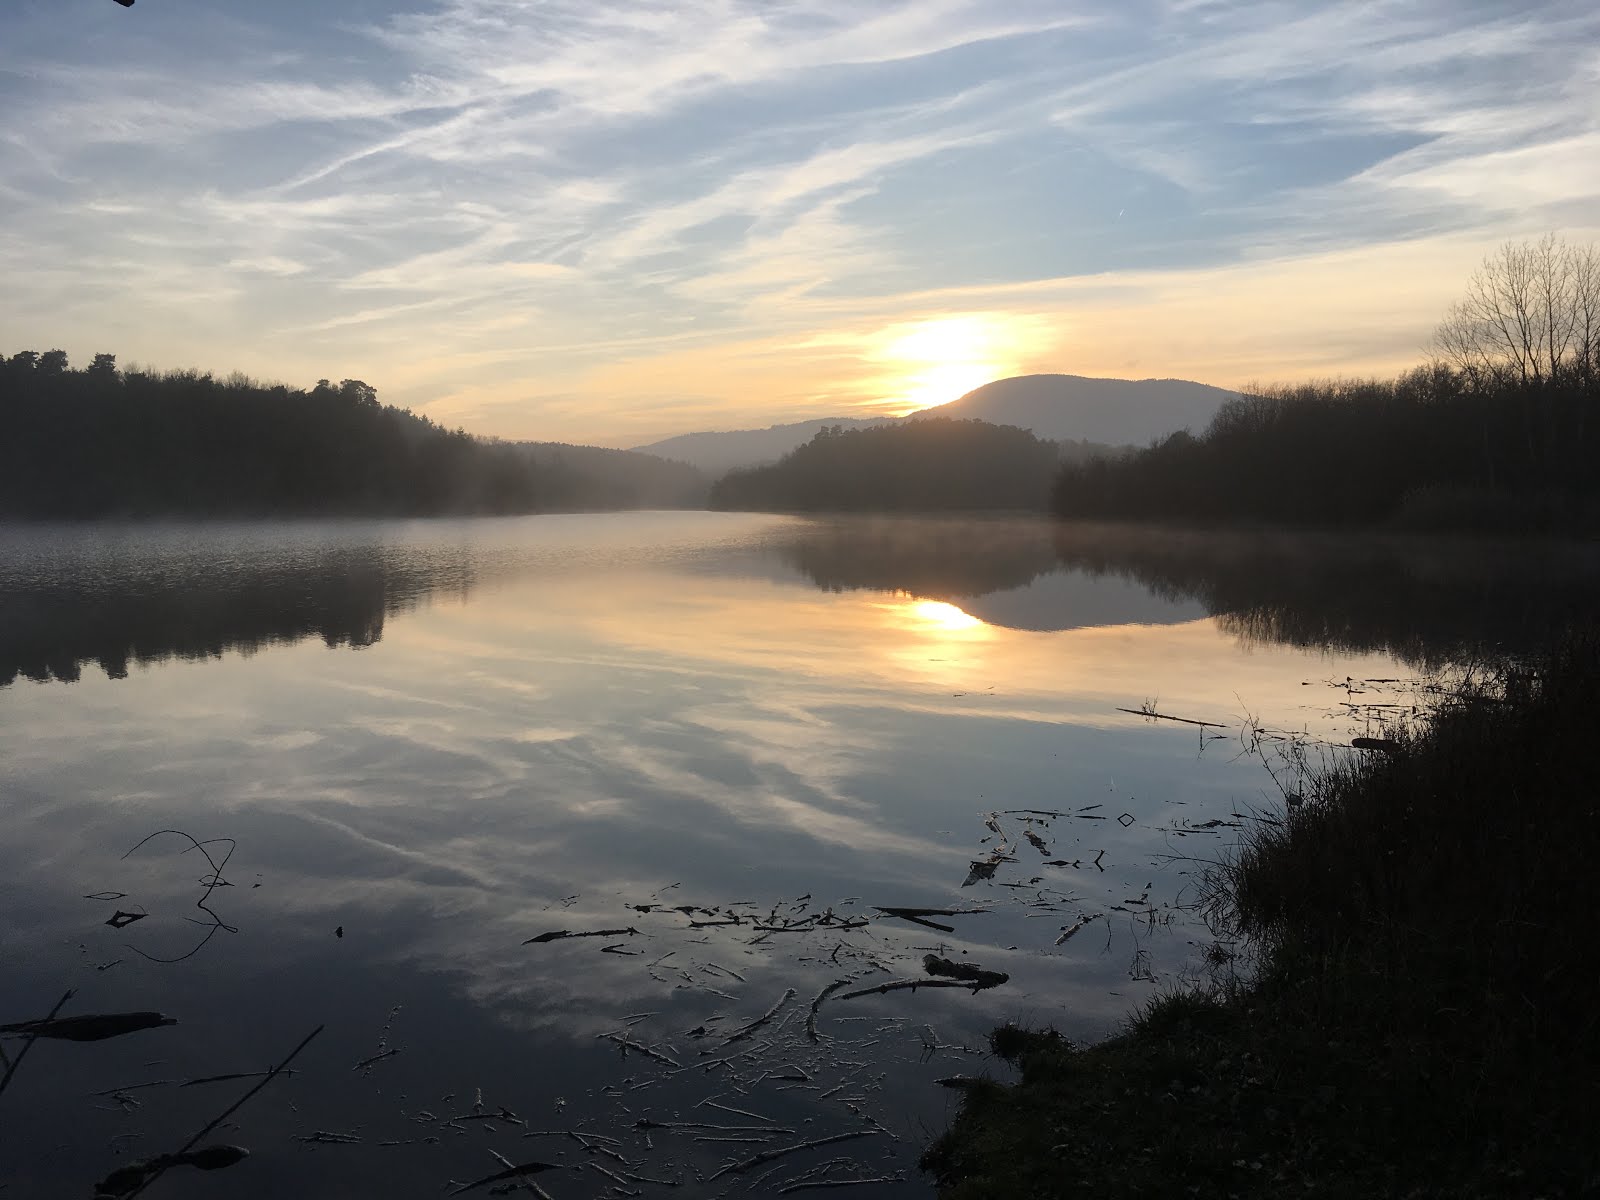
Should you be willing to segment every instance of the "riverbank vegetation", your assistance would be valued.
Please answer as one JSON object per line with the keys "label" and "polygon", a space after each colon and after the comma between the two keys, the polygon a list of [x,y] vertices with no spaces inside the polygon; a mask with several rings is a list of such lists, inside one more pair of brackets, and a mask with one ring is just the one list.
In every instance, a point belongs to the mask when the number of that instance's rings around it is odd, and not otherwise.
{"label": "riverbank vegetation", "polygon": [[1600,1025],[1593,1002],[1600,950],[1585,923],[1600,901],[1600,815],[1594,800],[1589,732],[1600,675],[1600,647],[1589,641],[1465,691],[1423,726],[1316,773],[1282,815],[1258,822],[1235,857],[1211,875],[1208,898],[1221,925],[1250,944],[1258,968],[1248,981],[1220,981],[1151,1002],[1118,1039],[1082,1050],[1048,1031],[997,1030],[993,1049],[1021,1067],[1020,1084],[972,1089],[955,1127],[925,1157],[947,1197],[1324,1196],[1548,1196],[1586,1194],[1600,1179],[1591,1115],[1600,1109]]}
{"label": "riverbank vegetation", "polygon": [[1042,439],[1027,430],[980,421],[928,416],[900,424],[851,429],[831,425],[772,465],[729,472],[711,488],[710,506],[715,509],[796,512],[935,512],[1001,510],[1038,512],[1047,509],[1052,481],[1062,463],[1108,450],[1088,443],[1059,443]]}
{"label": "riverbank vegetation", "polygon": [[1600,248],[1545,240],[1508,246],[1486,261],[1435,335],[1435,360],[1392,380],[1341,380],[1252,388],[1226,403],[1200,436],[1178,432],[1143,450],[1066,465],[1053,488],[1053,509],[1062,516],[1219,522],[1236,521],[1337,526],[1395,525],[1419,529],[1591,529],[1600,523],[1600,474],[1592,469],[1600,449]]}
{"label": "riverbank vegetation", "polygon": [[423,417],[379,402],[375,389],[360,380],[320,381],[310,390],[194,371],[118,370],[114,355],[100,353],[85,369],[71,369],[65,351],[22,351],[0,361],[0,517],[75,519],[154,516],[411,515],[504,513],[700,503],[705,483],[691,467],[621,451],[497,442],[446,429]]}

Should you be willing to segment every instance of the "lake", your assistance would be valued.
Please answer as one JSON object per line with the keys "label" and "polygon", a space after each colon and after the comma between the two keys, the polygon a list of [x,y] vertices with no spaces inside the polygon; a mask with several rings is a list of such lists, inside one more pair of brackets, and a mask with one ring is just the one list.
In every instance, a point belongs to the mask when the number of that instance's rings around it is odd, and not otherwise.
{"label": "lake", "polygon": [[[42,1017],[72,987],[63,1016],[155,1009],[178,1023],[92,1043],[39,1039],[0,1099],[0,1178],[11,1196],[82,1195],[118,1165],[176,1149],[253,1086],[261,1073],[322,1027],[291,1065],[209,1138],[253,1151],[221,1176],[176,1167],[149,1190],[157,1196],[436,1196],[530,1159],[554,1165],[536,1179],[550,1197],[767,1195],[804,1184],[880,1179],[839,1190],[860,1198],[930,1195],[914,1163],[960,1100],[937,1079],[993,1071],[984,1035],[1005,1019],[1101,1038],[1154,992],[1211,971],[1196,884],[1248,823],[1280,813],[1301,769],[1433,701],[1441,679],[1537,646],[1590,611],[1600,564],[1586,548],[1246,534],[1200,536],[1022,520],[820,519],[684,512],[471,520],[44,526],[0,528],[0,904],[0,1024]],[[927,954],[1008,974],[1002,985],[852,993],[920,977]],[[878,907],[965,910],[908,921]]]}

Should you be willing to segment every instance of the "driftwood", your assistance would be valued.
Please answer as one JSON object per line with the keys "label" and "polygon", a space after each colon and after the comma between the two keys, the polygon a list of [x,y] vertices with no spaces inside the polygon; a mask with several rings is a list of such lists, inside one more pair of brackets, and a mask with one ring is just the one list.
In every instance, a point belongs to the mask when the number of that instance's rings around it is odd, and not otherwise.
{"label": "driftwood", "polygon": [[1133,709],[1117,707],[1116,711],[1143,716],[1148,718],[1166,720],[1204,727],[1225,728],[1223,724],[1163,714],[1152,709]]}
{"label": "driftwood", "polygon": [[526,1176],[548,1170],[558,1169],[555,1165],[538,1162],[513,1165],[501,1155],[491,1150],[495,1158],[506,1165],[506,1169],[458,1187],[447,1194],[453,1196],[495,1183],[511,1179],[526,1180]]}
{"label": "driftwood", "polygon": [[983,969],[975,964],[960,963],[928,953],[924,958],[924,970],[930,975],[941,976],[970,983],[977,990],[984,990],[1008,982],[1008,973]]}
{"label": "driftwood", "polygon": [[943,923],[926,920],[929,916],[944,916],[975,915],[988,912],[986,908],[916,908],[881,906],[874,906],[875,911],[943,932],[954,932],[954,927]]}
{"label": "driftwood", "polygon": [[793,1134],[795,1129],[768,1124],[764,1125],[727,1125],[703,1122],[669,1121],[657,1121],[646,1118],[640,1118],[634,1122],[634,1128],[640,1130],[663,1129],[673,1130],[678,1129],[709,1130],[726,1133],[736,1133]]}
{"label": "driftwood", "polygon": [[811,1003],[805,1026],[807,1037],[813,1042],[819,1041],[819,1037],[816,1024],[820,1007],[830,994],[849,984],[850,980],[837,980],[821,990]]}
{"label": "driftwood", "polygon": [[551,931],[526,940],[523,945],[544,943],[569,938],[631,936],[640,933],[636,928],[627,928],[587,931]]}
{"label": "driftwood", "polygon": [[884,1175],[876,1177],[865,1177],[806,1180],[800,1180],[779,1188],[777,1194],[782,1195],[807,1190],[835,1188],[869,1184],[903,1182],[903,1175]]}
{"label": "driftwood", "polygon": [[[278,1075],[284,1072],[287,1067],[310,1042],[322,1032],[324,1026],[319,1025],[309,1034],[280,1062],[265,1074],[264,1078],[220,1114],[205,1125],[182,1146],[173,1156],[163,1156],[173,1161],[172,1165],[184,1160],[200,1141],[252,1098]],[[140,1184],[127,1194],[130,1200],[144,1191],[163,1174],[170,1164],[158,1163],[153,1172],[146,1176]]]}
{"label": "driftwood", "polygon": [[61,1018],[54,1017],[0,1026],[0,1034],[16,1036],[40,1037],[85,1042],[102,1040],[146,1029],[176,1024],[176,1019],[157,1012],[132,1012],[128,1013],[87,1015]]}
{"label": "driftwood", "polygon": [[679,1062],[636,1041],[618,1033],[607,1032],[595,1036],[614,1042],[626,1050],[632,1050],[652,1059],[676,1068],[682,1066]]}
{"label": "driftwood", "polygon": [[746,1038],[756,1029],[770,1022],[773,1018],[795,994],[795,989],[791,987],[787,989],[777,1002],[766,1012],[755,1020],[742,1027],[724,1040],[724,1045]]}
{"label": "driftwood", "polygon": [[204,1170],[215,1170],[234,1165],[248,1156],[249,1151],[239,1146],[217,1144],[173,1155],[160,1155],[151,1159],[135,1161],[113,1171],[96,1185],[96,1196],[120,1197],[133,1195],[153,1176],[174,1166],[189,1166]]}
{"label": "driftwood", "polygon": [[[6,1060],[6,1069],[3,1077],[0,1077],[0,1093],[4,1092],[37,1039],[36,1034],[30,1034],[22,1048],[14,1058]],[[76,994],[74,989],[69,988],[56,1003],[43,1022],[48,1022],[54,1019],[63,1006]],[[30,1022],[29,1024],[38,1024],[41,1022]]]}
{"label": "driftwood", "polygon": [[977,985],[953,980],[929,979],[912,979],[895,981],[846,993],[838,997],[842,1000],[877,994],[885,994],[892,991],[905,990],[915,990],[919,988],[941,988],[958,987],[973,990],[981,990]]}
{"label": "driftwood", "polygon": [[726,1173],[741,1174],[773,1160],[794,1153],[847,1140],[876,1135],[883,1131],[876,1129],[849,1132],[812,1140],[759,1153],[738,1163],[725,1166],[707,1178],[708,1183]]}
{"label": "driftwood", "polygon": [[1062,931],[1055,941],[1055,945],[1060,946],[1079,932],[1090,923],[1104,914],[1093,914],[1080,920],[1070,927],[1063,927]]}

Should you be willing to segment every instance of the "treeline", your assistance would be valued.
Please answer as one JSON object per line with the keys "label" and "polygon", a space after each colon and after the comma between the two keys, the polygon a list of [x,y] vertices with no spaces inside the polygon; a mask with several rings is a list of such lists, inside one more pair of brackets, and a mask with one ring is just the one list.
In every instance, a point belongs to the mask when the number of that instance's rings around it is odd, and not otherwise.
{"label": "treeline", "polygon": [[660,467],[659,477],[628,489],[618,482],[622,467],[609,461],[601,478],[578,461],[552,460],[538,448],[485,440],[378,401],[376,390],[360,380],[320,381],[310,390],[194,371],[119,370],[111,354],[98,354],[86,368],[71,369],[65,351],[0,355],[0,517],[81,519],[110,516],[202,515],[207,516],[505,514],[656,503],[664,488],[679,495],[690,470],[632,455]]}
{"label": "treeline", "polygon": [[[1025,430],[976,420],[925,418],[899,424],[856,429],[826,426],[809,441],[769,466],[732,471],[711,487],[711,508],[787,512],[1045,510],[1053,479],[1063,460],[1063,447]],[[1070,443],[1068,453],[1090,453],[1086,443]]]}
{"label": "treeline", "polygon": [[1389,522],[1413,526],[1512,527],[1572,524],[1597,515],[1600,480],[1595,464],[1600,447],[1600,395],[1593,377],[1574,372],[1534,383],[1510,378],[1477,379],[1443,364],[1418,369],[1391,381],[1335,381],[1274,388],[1228,401],[1202,436],[1177,433],[1140,452],[1069,465],[1062,470],[1054,488],[1053,508],[1064,517],[1283,522],[1337,526]]}
{"label": "treeline", "polygon": [[1436,335],[1437,360],[1392,380],[1338,381],[1259,389],[1226,403],[1201,437],[1179,432],[1142,451],[1070,465],[1060,472],[1052,504],[1060,516],[1356,525],[1388,522],[1422,527],[1505,528],[1593,526],[1600,514],[1600,296],[1600,250],[1547,239],[1506,247],[1486,261]]}

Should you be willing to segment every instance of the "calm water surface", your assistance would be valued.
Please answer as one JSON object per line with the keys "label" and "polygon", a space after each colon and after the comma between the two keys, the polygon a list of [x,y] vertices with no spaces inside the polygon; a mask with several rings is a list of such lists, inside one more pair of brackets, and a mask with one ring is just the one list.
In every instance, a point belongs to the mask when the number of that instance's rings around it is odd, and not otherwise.
{"label": "calm water surface", "polygon": [[[766,1195],[795,1182],[899,1175],[842,1195],[927,1196],[914,1160],[956,1105],[937,1078],[998,1070],[982,1051],[986,1030],[1011,1018],[1095,1038],[1160,987],[1197,973],[1210,938],[1189,907],[1203,860],[1222,854],[1250,814],[1276,812],[1295,776],[1276,739],[1250,753],[1242,723],[1298,733],[1312,759],[1426,698],[1425,677],[1478,656],[1526,649],[1587,611],[1597,569],[1589,552],[1148,534],[1017,521],[831,520],[686,513],[456,521],[0,529],[0,1023],[41,1016],[72,986],[67,1014],[159,1009],[179,1023],[101,1043],[39,1042],[0,1101],[0,1178],[11,1196],[84,1195],[116,1165],[176,1148],[253,1082],[179,1083],[270,1066],[319,1024],[325,1031],[215,1137],[254,1152],[224,1177],[174,1170],[151,1195],[433,1196],[501,1169],[491,1152],[558,1165],[538,1180],[551,1197]],[[1003,987],[837,995],[919,974],[927,952],[1010,973]],[[876,914],[876,905],[974,909],[948,933]],[[866,1135],[710,1177],[763,1151],[845,1132]],[[820,1008],[815,1043],[804,1028],[813,997],[837,979],[852,983]],[[1147,705],[1220,728],[1150,720],[1121,710]],[[547,931],[636,931],[524,945]],[[730,1041],[794,989],[771,1021]],[[184,835],[206,843],[221,880]]]}

